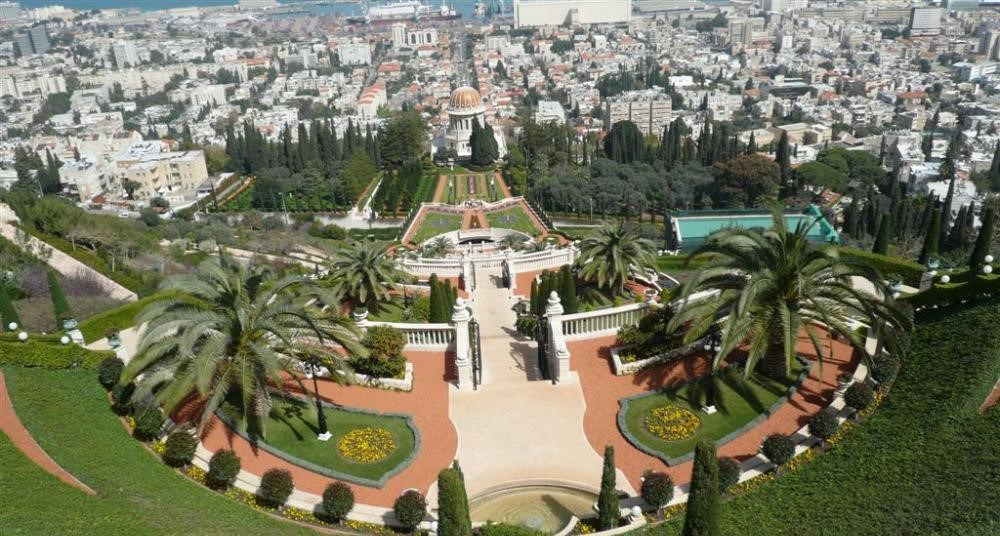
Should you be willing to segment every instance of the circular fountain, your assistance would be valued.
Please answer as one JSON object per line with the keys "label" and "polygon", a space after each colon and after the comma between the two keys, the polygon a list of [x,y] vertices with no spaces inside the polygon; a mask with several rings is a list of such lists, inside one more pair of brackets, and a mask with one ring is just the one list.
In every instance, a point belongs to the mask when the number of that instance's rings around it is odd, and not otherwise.
{"label": "circular fountain", "polygon": [[485,522],[490,521],[524,526],[531,529],[547,533],[557,533],[566,527],[574,516],[579,518],[593,514],[598,494],[566,486],[554,485],[525,485],[485,493],[470,500],[471,517],[474,522]]}

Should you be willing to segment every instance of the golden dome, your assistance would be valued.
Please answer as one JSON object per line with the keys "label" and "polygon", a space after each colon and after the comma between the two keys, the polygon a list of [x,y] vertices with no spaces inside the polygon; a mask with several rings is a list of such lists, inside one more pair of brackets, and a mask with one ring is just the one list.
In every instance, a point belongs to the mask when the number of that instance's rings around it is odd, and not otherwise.
{"label": "golden dome", "polygon": [[456,89],[452,92],[450,99],[449,108],[453,110],[470,109],[482,106],[482,98],[477,90],[468,86],[464,86]]}

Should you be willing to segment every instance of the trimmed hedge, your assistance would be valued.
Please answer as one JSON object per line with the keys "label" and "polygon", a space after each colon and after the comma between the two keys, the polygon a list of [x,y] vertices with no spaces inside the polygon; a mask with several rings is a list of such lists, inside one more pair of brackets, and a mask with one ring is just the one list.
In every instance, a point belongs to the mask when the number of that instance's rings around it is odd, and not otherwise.
{"label": "trimmed hedge", "polygon": [[339,521],[345,519],[354,506],[355,500],[353,492],[349,486],[342,482],[338,481],[328,485],[324,491],[322,498],[322,505],[325,513],[334,520]]}
{"label": "trimmed hedge", "polygon": [[857,410],[865,409],[872,402],[874,395],[872,387],[866,383],[856,383],[848,387],[844,395],[846,405]]}
{"label": "trimmed hedge", "polygon": [[90,369],[96,369],[104,359],[116,357],[114,353],[109,351],[98,351],[90,350],[75,344],[62,345],[57,339],[32,335],[27,341],[23,342],[6,338],[0,339],[0,365],[14,365],[28,367],[36,367],[50,369],[63,369],[79,367]]}
{"label": "trimmed hedge", "polygon": [[882,354],[873,359],[871,370],[871,375],[874,380],[880,383],[885,383],[890,382],[896,377],[899,366],[899,360],[891,354]]}
{"label": "trimmed hedge", "polygon": [[224,489],[228,487],[232,481],[238,474],[241,468],[241,459],[233,451],[227,450],[220,450],[213,454],[209,462],[209,469],[206,475],[206,485],[214,489]]}
{"label": "trimmed hedge", "polygon": [[641,486],[640,494],[645,502],[658,510],[664,506],[672,500],[674,493],[674,484],[670,476],[660,472],[651,472],[646,474]]}
{"label": "trimmed hedge", "polygon": [[741,472],[739,462],[735,459],[731,457],[723,457],[718,459],[719,484],[720,492],[725,491],[732,486],[738,483]]}
{"label": "trimmed hedge", "polygon": [[172,467],[182,467],[188,465],[194,457],[198,442],[193,435],[185,431],[177,431],[169,435],[165,443],[165,449],[162,455],[163,462]]}
{"label": "trimmed hedge", "polygon": [[163,427],[164,418],[159,408],[155,407],[150,407],[142,408],[138,408],[133,416],[135,424],[133,431],[133,436],[142,441],[150,441],[158,438]]}
{"label": "trimmed hedge", "polygon": [[53,309],[57,325],[61,326],[63,321],[72,318],[72,314],[69,303],[59,281],[57,274],[51,270],[47,272],[47,279],[50,292],[50,297],[53,304]]}
{"label": "trimmed hedge", "polygon": [[397,497],[393,506],[394,514],[398,522],[405,528],[412,532],[420,523],[426,515],[427,511],[427,505],[426,500],[422,494],[415,490],[410,490]]}
{"label": "trimmed hedge", "polygon": [[787,435],[779,434],[772,434],[766,438],[763,444],[762,449],[763,454],[773,463],[777,465],[781,465],[791,460],[794,456],[795,445]]}
{"label": "trimmed hedge", "polygon": [[829,439],[837,432],[839,425],[836,417],[829,410],[822,410],[813,415],[809,423],[809,432],[813,435],[823,440]]}
{"label": "trimmed hedge", "polygon": [[8,330],[7,326],[12,322],[16,323],[20,326],[21,322],[18,314],[14,306],[9,292],[6,286],[0,284],[0,331],[6,331]]}
{"label": "trimmed hedge", "polygon": [[265,472],[261,477],[261,483],[256,495],[258,502],[265,506],[276,508],[283,506],[294,489],[294,484],[292,475],[288,470],[273,468]]}
{"label": "trimmed hedge", "polygon": [[883,255],[848,247],[836,247],[835,251],[843,258],[858,261],[862,261],[880,272],[883,277],[887,279],[899,278],[904,284],[914,287],[918,287],[926,267],[914,261]]}
{"label": "trimmed hedge", "polygon": [[1000,275],[992,274],[988,275],[978,275],[964,281],[955,281],[948,283],[941,283],[937,281],[930,287],[918,293],[903,297],[902,300],[916,308],[931,307],[944,307],[960,303],[964,301],[975,301],[980,300],[985,296],[991,296],[1000,294]]}
{"label": "trimmed hedge", "polygon": [[124,362],[120,359],[116,357],[108,357],[101,361],[98,367],[98,380],[105,389],[111,390],[118,382],[121,376],[121,373],[124,367]]}

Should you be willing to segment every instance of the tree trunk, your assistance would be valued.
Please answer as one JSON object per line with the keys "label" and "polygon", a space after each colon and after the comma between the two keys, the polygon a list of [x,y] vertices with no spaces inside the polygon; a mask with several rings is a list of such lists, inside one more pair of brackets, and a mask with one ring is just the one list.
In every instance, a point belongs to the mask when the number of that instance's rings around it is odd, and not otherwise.
{"label": "tree trunk", "polygon": [[784,335],[780,333],[773,333],[765,354],[760,365],[760,369],[763,374],[771,378],[778,380],[783,380],[787,378],[789,374],[789,364],[785,357],[784,339]]}

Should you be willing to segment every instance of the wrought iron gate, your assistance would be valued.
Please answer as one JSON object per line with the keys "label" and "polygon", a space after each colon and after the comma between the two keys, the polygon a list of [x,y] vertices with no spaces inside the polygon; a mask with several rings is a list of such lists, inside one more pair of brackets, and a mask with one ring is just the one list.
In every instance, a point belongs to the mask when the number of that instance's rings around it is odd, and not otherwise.
{"label": "wrought iron gate", "polygon": [[537,344],[537,350],[538,367],[543,379],[551,380],[551,375],[549,369],[549,361],[548,357],[549,349],[549,339],[548,334],[549,328],[547,318],[543,316],[538,319],[536,326],[536,332],[535,337]]}
{"label": "wrought iron gate", "polygon": [[473,370],[472,371],[473,385],[475,391],[482,382],[482,359],[480,333],[479,324],[474,318],[469,321],[470,350]]}

